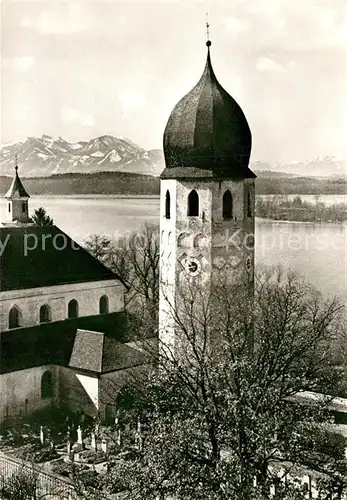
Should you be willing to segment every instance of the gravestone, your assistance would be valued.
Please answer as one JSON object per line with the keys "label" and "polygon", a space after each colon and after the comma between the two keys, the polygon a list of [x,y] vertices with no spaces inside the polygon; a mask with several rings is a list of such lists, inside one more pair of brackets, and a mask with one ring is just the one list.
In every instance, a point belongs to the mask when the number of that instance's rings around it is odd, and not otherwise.
{"label": "gravestone", "polygon": [[119,427],[119,420],[118,416],[116,416],[114,422],[114,424],[116,428],[116,442],[118,446],[121,446],[121,431]]}
{"label": "gravestone", "polygon": [[41,444],[44,444],[44,435],[43,426],[40,426],[40,440]]}
{"label": "gravestone", "polygon": [[137,429],[135,433],[135,447],[136,447],[138,451],[142,451],[143,440],[142,437],[141,428],[141,424],[139,420],[137,424]]}
{"label": "gravestone", "polygon": [[116,442],[118,446],[121,446],[121,431],[119,428],[116,433]]}
{"label": "gravestone", "polygon": [[91,437],[91,449],[92,447],[95,451],[97,449],[96,436],[94,432],[92,432]]}
{"label": "gravestone", "polygon": [[82,430],[80,426],[78,426],[77,431],[77,442],[80,446],[81,444],[82,446],[83,442]]}
{"label": "gravestone", "polygon": [[108,444],[106,440],[107,439],[102,439],[101,447],[102,451],[106,454],[108,453]]}

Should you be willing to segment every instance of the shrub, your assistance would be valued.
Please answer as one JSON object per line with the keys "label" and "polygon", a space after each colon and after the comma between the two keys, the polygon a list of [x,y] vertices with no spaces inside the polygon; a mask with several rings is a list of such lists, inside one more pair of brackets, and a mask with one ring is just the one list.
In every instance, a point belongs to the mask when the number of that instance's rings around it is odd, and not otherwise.
{"label": "shrub", "polygon": [[47,445],[43,446],[39,441],[35,443],[27,444],[16,450],[14,454],[18,457],[22,459],[30,461],[36,463],[40,463],[48,461],[53,460],[59,457],[59,454],[54,450],[53,450]]}
{"label": "shrub", "polygon": [[37,474],[32,471],[27,471],[23,468],[18,472],[7,478],[1,477],[0,480],[0,498],[3,500],[26,500],[32,498],[36,498]]}

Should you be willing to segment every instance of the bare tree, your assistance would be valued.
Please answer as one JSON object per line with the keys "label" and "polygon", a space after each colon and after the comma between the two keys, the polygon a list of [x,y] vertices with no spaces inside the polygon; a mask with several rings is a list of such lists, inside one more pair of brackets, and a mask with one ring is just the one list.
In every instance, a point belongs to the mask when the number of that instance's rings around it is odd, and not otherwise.
{"label": "bare tree", "polygon": [[114,252],[116,247],[112,244],[111,240],[108,236],[104,235],[93,234],[85,241],[84,245],[87,251],[93,255],[96,258],[106,265],[108,264],[110,258],[110,254]]}
{"label": "bare tree", "polygon": [[92,235],[85,243],[85,248],[93,255],[116,273],[121,279],[127,287],[129,291],[126,295],[126,305],[128,309],[137,313],[139,319],[151,318],[155,323],[157,319],[159,303],[159,243],[158,230],[157,226],[146,225],[138,232],[134,232],[129,236],[125,236],[117,242],[113,242],[110,238],[104,236]]}
{"label": "bare tree", "polygon": [[[342,308],[336,300],[324,302],[318,294],[294,275],[284,276],[280,273],[265,276],[257,281],[254,299],[238,288],[237,293],[222,287],[206,295],[197,288],[186,288],[178,304],[169,304],[175,326],[175,341],[160,348],[158,371],[136,385],[136,411],[145,428],[143,450],[123,467],[123,482],[128,485],[131,499],[156,499],[172,495],[178,499],[241,499],[270,498],[270,487],[276,486],[276,498],[305,498],[298,481],[288,479],[303,467],[325,479],[321,484],[321,498],[329,498],[331,488],[342,491],[346,488],[347,472],[344,457],[345,439],[332,430],[330,409],[333,396],[341,395],[341,353],[332,347],[344,341],[341,318]],[[298,402],[297,394],[309,394],[313,391],[322,395],[304,406]]]}

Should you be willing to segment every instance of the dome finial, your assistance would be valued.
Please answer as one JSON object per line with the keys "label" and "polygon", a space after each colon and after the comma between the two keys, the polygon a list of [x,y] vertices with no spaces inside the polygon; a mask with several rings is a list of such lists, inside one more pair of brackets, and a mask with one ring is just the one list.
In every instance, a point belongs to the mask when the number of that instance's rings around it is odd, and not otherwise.
{"label": "dome finial", "polygon": [[206,12],[206,35],[207,37],[206,46],[209,47],[211,46],[210,35],[209,31],[210,23],[208,21],[208,12]]}
{"label": "dome finial", "polygon": [[17,154],[15,154],[15,167],[16,175],[18,173],[18,169],[17,158]]}

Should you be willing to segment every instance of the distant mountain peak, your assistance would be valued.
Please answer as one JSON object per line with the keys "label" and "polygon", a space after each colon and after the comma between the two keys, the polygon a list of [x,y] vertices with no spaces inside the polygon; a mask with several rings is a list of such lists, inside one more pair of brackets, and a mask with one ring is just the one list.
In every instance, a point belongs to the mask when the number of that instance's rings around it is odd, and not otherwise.
{"label": "distant mountain peak", "polygon": [[[44,133],[41,137],[27,137],[26,140],[3,144],[0,149],[0,174],[12,176],[14,157],[17,153],[21,176],[49,176],[53,174],[74,172],[83,173],[103,171],[116,171],[159,176],[164,167],[164,158],[163,153],[160,149],[146,150],[140,147],[125,136],[117,136],[110,134],[104,134],[86,141],[70,142],[61,137],[55,137]],[[262,161],[253,161],[250,167],[259,172],[304,176],[325,177],[331,176],[338,177],[346,176],[346,162],[336,156],[319,156],[310,160],[295,161],[284,164]]]}
{"label": "distant mountain peak", "polygon": [[4,144],[0,149],[0,159],[1,175],[13,175],[13,157],[17,154],[22,176],[49,176],[53,174],[75,172],[84,173],[102,171],[117,171],[128,172],[158,176],[164,167],[164,161],[162,152],[144,150],[125,137],[119,137],[109,134],[105,134],[86,141],[70,142],[61,137],[54,137],[44,133],[41,137],[28,137],[23,141]]}
{"label": "distant mountain peak", "polygon": [[308,160],[293,161],[289,163],[280,164],[257,161],[252,163],[253,168],[259,171],[273,172],[300,176],[319,177],[325,177],[336,176],[345,177],[347,172],[346,167],[346,161],[335,156],[317,156],[316,158]]}

